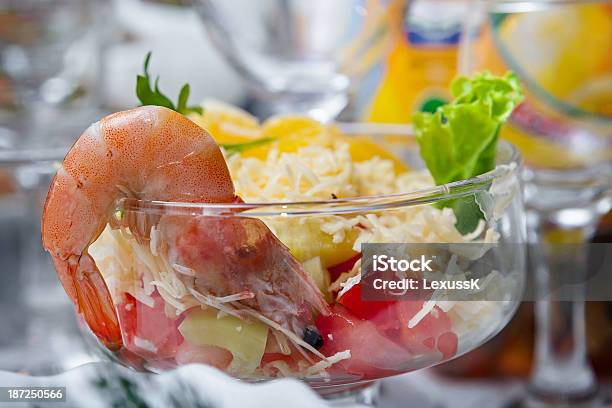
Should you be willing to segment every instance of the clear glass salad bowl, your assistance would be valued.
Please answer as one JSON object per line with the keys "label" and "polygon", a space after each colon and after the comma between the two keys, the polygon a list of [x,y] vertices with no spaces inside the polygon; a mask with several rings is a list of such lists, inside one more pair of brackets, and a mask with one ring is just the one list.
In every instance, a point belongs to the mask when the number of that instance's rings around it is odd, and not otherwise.
{"label": "clear glass salad bowl", "polygon": [[[344,131],[354,138],[369,136],[376,146],[393,152],[411,170],[408,177],[393,179],[393,168],[372,168],[368,176],[376,186],[401,184],[404,192],[351,198],[332,198],[322,201],[210,204],[146,201],[130,198],[120,199],[105,231],[89,249],[110,289],[122,330],[123,346],[112,351],[98,344],[112,359],[138,370],[159,372],[190,363],[207,363],[243,380],[258,381],[287,376],[300,377],[321,395],[330,396],[364,387],[378,379],[442,363],[480,346],[506,326],[520,300],[524,284],[523,212],[519,177],[520,155],[510,143],[499,143],[496,168],[482,176],[434,187],[419,158],[415,139],[386,125],[350,124]],[[422,291],[417,295],[368,300],[366,273],[360,281],[360,265],[369,265],[360,252],[365,243],[425,244],[426,252],[443,259],[445,270],[456,281],[464,281],[478,273],[483,277],[481,288],[452,294],[440,290]],[[463,205],[480,208],[476,229],[463,235],[455,228],[456,218],[469,216]],[[294,261],[309,278],[296,275]],[[318,291],[323,306],[311,296]],[[293,256],[288,259],[285,245]]]}

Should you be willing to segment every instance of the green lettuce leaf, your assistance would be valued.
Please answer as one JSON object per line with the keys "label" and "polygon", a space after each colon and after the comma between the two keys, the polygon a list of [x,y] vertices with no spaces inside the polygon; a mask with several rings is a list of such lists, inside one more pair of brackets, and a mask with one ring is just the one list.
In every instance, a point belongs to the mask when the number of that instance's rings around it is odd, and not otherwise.
{"label": "green lettuce leaf", "polygon": [[[420,112],[413,116],[413,124],[422,157],[437,185],[467,179],[487,172],[495,168],[498,135],[501,127],[522,99],[522,93],[519,81],[514,73],[509,72],[500,78],[486,72],[474,75],[472,78],[460,77],[454,80],[451,86],[451,93],[454,99],[449,103],[438,108],[435,113]],[[441,206],[453,208],[457,219],[456,227],[464,234],[473,231],[482,217],[482,213],[473,197],[465,197],[460,199],[444,201]]]}

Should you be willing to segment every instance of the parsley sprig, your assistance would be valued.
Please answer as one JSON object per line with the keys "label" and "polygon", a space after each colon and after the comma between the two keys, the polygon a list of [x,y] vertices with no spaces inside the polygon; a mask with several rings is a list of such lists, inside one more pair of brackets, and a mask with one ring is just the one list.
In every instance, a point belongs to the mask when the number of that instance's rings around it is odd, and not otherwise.
{"label": "parsley sprig", "polygon": [[[188,106],[187,103],[190,92],[190,88],[189,84],[183,85],[178,97],[178,102],[176,106],[169,98],[160,91],[159,86],[159,76],[155,79],[153,87],[151,84],[151,78],[149,74],[149,66],[152,53],[150,51],[146,56],[144,64],[144,73],[137,76],[136,93],[142,105],[151,105],[162,106],[176,111],[185,115],[191,113],[203,114],[203,108],[199,106]],[[245,150],[273,142],[276,138],[265,137],[241,143],[232,143],[218,144],[230,155],[241,152]]]}
{"label": "parsley sprig", "polygon": [[176,111],[185,115],[191,113],[203,114],[203,109],[199,106],[188,106],[187,103],[190,92],[190,87],[188,83],[184,84],[180,91],[178,98],[178,102],[176,106],[170,99],[159,90],[159,75],[155,80],[153,88],[151,85],[151,78],[148,71],[150,61],[152,53],[150,51],[146,56],[144,64],[144,74],[137,76],[136,91],[137,96],[142,105],[153,105],[162,106]]}

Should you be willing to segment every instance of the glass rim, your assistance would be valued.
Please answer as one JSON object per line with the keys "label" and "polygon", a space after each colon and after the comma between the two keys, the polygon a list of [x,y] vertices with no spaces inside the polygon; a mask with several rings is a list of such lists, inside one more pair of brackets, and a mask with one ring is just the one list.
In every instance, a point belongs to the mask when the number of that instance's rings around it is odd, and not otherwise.
{"label": "glass rim", "polygon": [[[499,140],[497,148],[499,152],[504,151],[506,158],[491,171],[471,178],[416,190],[384,195],[353,197],[323,200],[301,201],[283,201],[232,203],[202,203],[150,200],[128,197],[117,200],[116,209],[123,212],[134,212],[157,213],[167,215],[204,215],[261,217],[280,216],[284,217],[314,215],[333,215],[350,214],[393,209],[435,203],[441,201],[463,197],[486,190],[492,182],[514,172],[518,173],[522,166],[522,158],[518,149],[510,143],[504,140]],[[354,124],[349,124],[351,128],[358,129]],[[412,136],[404,132],[403,136]]]}
{"label": "glass rim", "polygon": [[479,0],[479,3],[498,13],[522,13],[542,11],[548,10],[557,6],[604,3],[609,0],[537,0],[539,1],[529,0]]}

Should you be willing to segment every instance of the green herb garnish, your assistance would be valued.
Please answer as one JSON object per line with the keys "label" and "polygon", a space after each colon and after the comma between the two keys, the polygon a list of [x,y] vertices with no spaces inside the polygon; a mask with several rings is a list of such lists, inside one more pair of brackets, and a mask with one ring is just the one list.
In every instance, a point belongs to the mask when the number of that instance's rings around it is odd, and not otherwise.
{"label": "green herb garnish", "polygon": [[[452,102],[439,107],[434,113],[421,112],[413,115],[413,123],[421,155],[437,185],[467,179],[488,172],[495,167],[496,152],[498,136],[501,127],[522,99],[522,92],[518,79],[514,73],[509,72],[503,77],[496,77],[489,73],[480,73],[471,78],[461,77],[454,80],[451,86],[451,93],[454,98]],[[453,208],[457,219],[456,227],[463,234],[473,231],[484,216],[473,196],[464,198],[444,201],[441,206]]]}
{"label": "green herb garnish", "polygon": [[221,144],[218,145],[223,148],[227,153],[229,155],[230,155],[255,147],[273,142],[276,138],[266,137],[261,138],[250,141],[241,143]]}
{"label": "green herb garnish", "polygon": [[158,89],[159,77],[155,78],[154,87],[151,86],[151,79],[148,71],[150,60],[152,54],[150,51],[146,56],[144,64],[144,75],[137,75],[136,94],[142,105],[153,105],[162,106],[176,111],[182,114],[196,113],[200,114],[204,113],[202,107],[196,106],[188,106],[187,102],[190,92],[190,88],[189,84],[184,84],[180,91],[176,107],[171,100]]}

